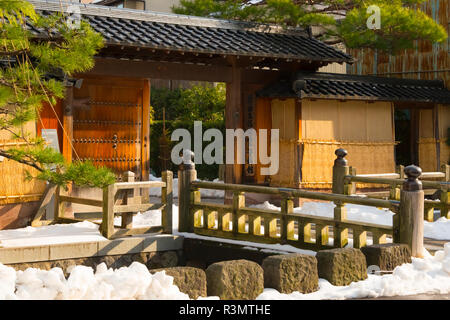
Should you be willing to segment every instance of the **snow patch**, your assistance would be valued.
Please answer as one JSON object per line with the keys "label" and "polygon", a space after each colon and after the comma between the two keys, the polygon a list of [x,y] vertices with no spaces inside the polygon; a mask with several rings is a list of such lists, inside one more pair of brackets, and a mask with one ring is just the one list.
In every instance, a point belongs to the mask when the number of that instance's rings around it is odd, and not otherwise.
{"label": "snow patch", "polygon": [[106,300],[132,299],[141,300],[153,299],[170,300],[189,300],[188,295],[179,291],[178,287],[173,284],[173,277],[166,275],[164,271],[158,272],[152,275],[144,264],[133,262],[130,266],[117,269],[107,268],[105,263],[98,265],[95,272],[91,267],[81,266],[75,266],[66,280],[61,268],[54,268],[47,271],[34,268],[29,268],[24,271],[16,271],[12,268],[0,264],[0,300],[11,299],[75,300]]}
{"label": "snow patch", "polygon": [[307,300],[330,299],[372,298],[384,296],[402,296],[418,294],[446,294],[450,293],[450,243],[446,243],[443,250],[437,251],[433,257],[426,251],[424,259],[412,258],[412,263],[408,264],[404,264],[395,268],[392,274],[380,276],[376,275],[368,275],[368,279],[358,282],[354,282],[347,286],[334,286],[324,279],[319,279],[319,290],[315,292],[307,294],[296,292],[289,294],[283,294],[274,289],[266,288],[262,294],[256,298],[260,300]]}
{"label": "snow patch", "polygon": [[425,237],[434,239],[439,240],[450,240],[450,219],[444,218],[446,217],[442,217],[437,220],[433,222],[424,221],[424,235]]}

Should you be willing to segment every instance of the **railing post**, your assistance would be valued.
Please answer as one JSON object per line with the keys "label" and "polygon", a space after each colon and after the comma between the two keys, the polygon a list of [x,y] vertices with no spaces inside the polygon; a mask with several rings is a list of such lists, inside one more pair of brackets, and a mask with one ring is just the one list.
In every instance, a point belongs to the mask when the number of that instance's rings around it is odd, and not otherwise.
{"label": "railing post", "polygon": [[56,188],[54,200],[54,219],[55,221],[60,218],[64,217],[64,202],[63,204],[60,200],[61,188],[62,187],[58,186]]}
{"label": "railing post", "polygon": [[403,165],[399,165],[397,166],[396,167],[396,173],[400,174],[399,175],[399,179],[405,179],[405,175],[404,171],[405,167]]}
{"label": "railing post", "polygon": [[446,164],[444,164],[441,166],[441,170],[445,175],[444,181],[449,182],[450,182],[450,165]]}
{"label": "railing post", "polygon": [[[346,190],[346,194],[351,195],[356,193],[356,182],[350,182],[352,183],[348,185],[348,189]],[[351,166],[349,168],[349,174],[353,176],[356,176],[357,173],[356,168],[355,168]]]}
{"label": "railing post", "polygon": [[111,184],[103,189],[103,212],[102,219],[101,232],[103,236],[109,239],[114,233],[114,215],[115,189],[115,185]]}
{"label": "railing post", "polygon": [[[347,151],[344,149],[337,149],[335,153],[337,157],[334,162],[333,169],[333,181],[332,192],[336,194],[345,194],[345,176],[349,174],[349,168],[347,160],[343,158],[347,155]],[[333,231],[334,237],[334,247],[344,247],[348,242],[348,229],[344,228],[341,228],[336,224]],[[335,201],[334,216],[334,221],[341,221],[346,220],[347,216],[347,209],[345,208],[345,204],[340,201]]]}
{"label": "railing post", "polygon": [[[450,202],[450,190],[442,188],[441,191],[440,196],[440,200],[441,204],[447,204],[447,206]],[[443,164],[441,168],[445,175],[445,182],[450,182],[450,165],[444,164]],[[446,208],[441,207],[441,217],[445,217],[450,220],[450,211],[448,207]]]}
{"label": "railing post", "polygon": [[232,203],[233,211],[232,224],[233,222],[233,232],[236,234],[240,232],[245,232],[245,221],[242,221],[239,217],[239,210],[244,207],[245,207],[245,197],[244,192],[236,191],[234,192],[233,193],[233,199]]}
{"label": "railing post", "polygon": [[[133,214],[132,212],[121,213],[121,227],[130,229],[132,228]],[[135,204],[135,197],[137,197],[139,188],[133,188],[135,189],[127,190],[122,190],[125,194],[126,205],[127,204]],[[131,171],[126,171],[123,175],[123,177],[122,181],[127,182],[135,182],[135,173]]]}
{"label": "railing post", "polygon": [[173,230],[172,223],[173,192],[173,175],[172,171],[162,171],[162,181],[165,182],[166,186],[162,188],[161,199],[162,203],[165,205],[162,211],[162,220],[163,232],[171,234]]}
{"label": "railing post", "polygon": [[[449,205],[450,203],[450,194],[449,189],[445,188],[441,188],[440,199],[440,203],[444,205],[446,204]],[[441,210],[441,217],[445,217],[448,219],[450,219],[450,211],[448,207],[441,207],[440,212]]]}
{"label": "railing post", "polygon": [[191,218],[190,207],[190,199],[191,201],[190,192],[191,182],[197,179],[197,173],[195,169],[195,165],[190,158],[194,155],[190,150],[184,150],[183,157],[183,163],[180,164],[178,174],[178,189],[179,211],[179,223],[178,228],[179,232],[193,232],[193,219]]}
{"label": "railing post", "polygon": [[395,183],[391,183],[393,184],[390,184],[390,188],[389,199],[394,200],[400,200],[400,195],[401,187],[399,187],[399,185]]}
{"label": "railing post", "polygon": [[399,243],[403,243],[409,245],[411,249],[412,256],[417,257],[423,257],[423,247],[424,235],[423,231],[424,223],[424,219],[423,215],[424,211],[424,192],[422,189],[422,182],[418,180],[422,172],[421,168],[411,165],[404,169],[407,179],[403,185],[400,196],[400,209],[399,213],[398,230],[394,230],[394,242]]}
{"label": "railing post", "polygon": [[292,197],[288,195],[283,195],[281,202],[281,215],[282,213],[280,224],[281,226],[280,229],[281,244],[287,243],[288,235],[288,215],[294,213],[294,202]]}
{"label": "railing post", "polygon": [[[389,199],[394,200],[400,200],[400,195],[401,189],[402,189],[400,185],[394,183],[390,185],[390,194]],[[399,179],[405,179],[404,167],[403,165],[400,165],[396,166],[396,173],[399,174]]]}
{"label": "railing post", "polygon": [[[194,232],[194,228],[197,227],[204,227],[208,224],[207,223],[203,218],[204,214],[204,210],[190,210],[189,213],[188,232]],[[199,189],[197,188],[191,188],[190,193],[190,203],[192,204],[201,202],[201,193]]]}
{"label": "railing post", "polygon": [[333,169],[332,192],[336,194],[345,194],[345,175],[349,175],[350,169],[346,159],[343,158],[348,154],[346,150],[340,148],[335,151],[335,154],[337,157],[334,162]]}

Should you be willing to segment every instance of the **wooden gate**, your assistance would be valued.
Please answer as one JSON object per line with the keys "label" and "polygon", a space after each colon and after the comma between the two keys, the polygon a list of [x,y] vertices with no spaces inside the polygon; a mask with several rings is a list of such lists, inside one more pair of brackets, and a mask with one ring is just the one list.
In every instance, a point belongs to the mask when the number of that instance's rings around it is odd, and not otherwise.
{"label": "wooden gate", "polygon": [[110,168],[117,174],[119,179],[122,173],[126,171],[131,171],[135,173],[136,180],[148,180],[149,174],[149,111],[150,89],[148,80],[128,79],[114,79],[88,78],[84,77],[82,88],[74,90],[73,117],[73,160],[90,161],[97,166],[105,166]]}

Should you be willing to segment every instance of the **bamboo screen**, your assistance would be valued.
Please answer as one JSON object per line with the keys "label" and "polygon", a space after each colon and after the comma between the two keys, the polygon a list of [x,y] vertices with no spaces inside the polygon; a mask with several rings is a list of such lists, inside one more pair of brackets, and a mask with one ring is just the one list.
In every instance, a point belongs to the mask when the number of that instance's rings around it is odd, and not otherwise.
{"label": "bamboo screen", "polygon": [[279,99],[273,99],[271,105],[272,127],[274,129],[279,129],[279,136],[280,140],[279,145],[279,169],[278,173],[270,177],[270,185],[274,186],[295,187],[295,173],[297,166],[297,156],[298,132],[296,110],[295,99],[289,99],[281,100]]}
{"label": "bamboo screen", "polygon": [[[27,181],[25,179],[25,170],[28,170],[33,176],[38,172],[30,167],[8,159],[4,157],[0,162],[0,205],[21,202],[38,201],[45,188],[45,182],[35,180]],[[11,133],[7,131],[0,131],[0,148],[5,148],[5,149],[16,146],[21,143],[16,140],[12,140]],[[31,122],[24,127],[23,130],[32,134],[35,134],[36,130],[36,126],[34,122]]]}
{"label": "bamboo screen", "polygon": [[448,138],[448,131],[450,127],[450,106],[439,105],[438,108],[439,133],[440,153],[440,164],[450,164],[450,146],[448,146],[446,142]]}
{"label": "bamboo screen", "polygon": [[395,144],[394,137],[392,113],[392,104],[388,102],[379,102],[371,103],[363,101],[312,100],[302,100],[301,118],[302,122],[302,135],[300,140],[303,145],[302,170],[302,181],[301,186],[305,188],[330,188],[332,179],[332,168],[335,157],[334,151],[338,148],[345,148],[348,152],[347,160],[352,167],[356,168],[358,174],[373,173],[386,173],[395,171],[394,148]]}

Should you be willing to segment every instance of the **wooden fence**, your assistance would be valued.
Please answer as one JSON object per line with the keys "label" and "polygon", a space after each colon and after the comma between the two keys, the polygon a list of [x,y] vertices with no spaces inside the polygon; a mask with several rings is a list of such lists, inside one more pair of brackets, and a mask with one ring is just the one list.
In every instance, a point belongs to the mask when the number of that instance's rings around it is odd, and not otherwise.
{"label": "wooden fence", "polygon": [[[445,217],[450,219],[450,165],[443,164],[441,172],[423,172],[420,177],[425,194],[433,194],[437,193],[439,197],[438,201],[430,200],[425,200],[424,205],[424,219],[431,222],[434,222],[434,208],[440,208],[440,217]],[[389,185],[389,192],[372,192],[362,193],[369,197],[374,198],[386,198],[394,200],[400,200],[400,196],[401,186],[404,182],[403,166],[400,166],[398,173],[373,174],[357,175],[354,168],[349,168],[349,174],[345,176],[344,183],[344,189],[347,194],[355,194],[357,183],[384,185]],[[429,181],[423,179],[440,179],[443,181]]]}
{"label": "wooden fence", "polygon": [[[333,193],[314,192],[297,189],[243,185],[196,181],[195,167],[193,163],[182,165],[179,172],[179,232],[193,232],[197,234],[214,237],[265,243],[289,244],[299,248],[317,250],[335,247],[345,247],[349,242],[349,236],[352,235],[353,247],[358,248],[365,246],[370,234],[374,244],[385,243],[388,237],[393,237],[393,242],[410,244],[414,256],[421,256],[423,245],[423,217],[418,218],[418,212],[423,212],[424,190],[414,188],[418,178],[411,174],[407,180],[400,181],[404,184],[401,200],[385,200],[346,195],[349,184],[344,183],[350,171],[345,159],[346,151],[340,148],[336,152],[337,157],[333,167]],[[394,212],[393,226],[389,226],[351,221],[347,219],[346,203],[356,204],[388,209]],[[333,218],[320,217],[295,213],[293,203],[295,197],[308,199],[332,201],[335,205]],[[247,192],[281,196],[281,211],[245,207],[245,192]],[[231,205],[202,202],[200,188],[229,191],[233,193],[233,200]]]}
{"label": "wooden fence", "polygon": [[[37,170],[13,160],[6,158],[0,156],[0,206],[16,203],[22,203],[39,201],[46,187],[45,182],[37,179],[29,180],[26,179],[27,171],[34,177],[38,172]],[[0,149],[6,150],[12,147],[19,147],[24,146],[28,143],[3,139],[1,138],[12,135],[0,130]]]}
{"label": "wooden fence", "polygon": [[[169,171],[162,172],[162,181],[150,181],[134,182],[134,172],[126,172],[123,182],[112,184],[103,189],[103,195],[101,200],[67,196],[60,187],[53,186],[55,197],[55,211],[53,220],[41,220],[43,213],[40,209],[31,225],[36,226],[57,223],[70,223],[83,221],[93,217],[101,219],[100,228],[102,235],[109,239],[133,235],[148,233],[172,233],[172,215],[173,193],[173,173]],[[157,226],[138,228],[133,228],[132,222],[134,213],[149,211],[147,210],[162,210],[162,221],[161,226]],[[97,207],[101,208],[102,213],[102,217],[97,217],[95,212],[92,215],[84,214],[85,219],[78,219],[65,216],[65,203],[73,203]],[[161,188],[162,190],[161,203],[151,204],[148,196],[141,196],[140,189]],[[48,191],[44,197],[41,207],[42,209],[50,202],[52,192]],[[122,216],[120,229],[115,227],[114,222],[114,216]]]}

